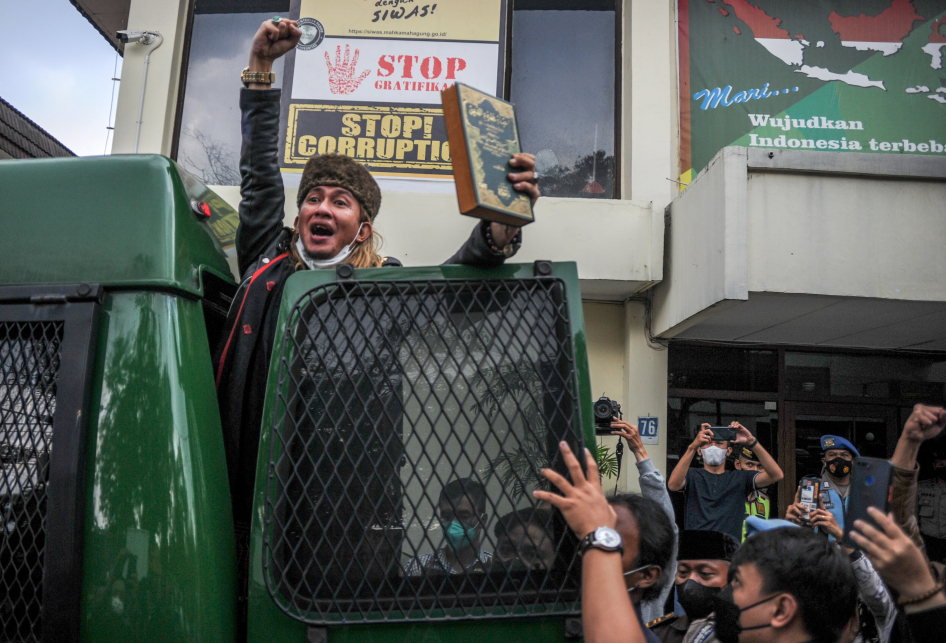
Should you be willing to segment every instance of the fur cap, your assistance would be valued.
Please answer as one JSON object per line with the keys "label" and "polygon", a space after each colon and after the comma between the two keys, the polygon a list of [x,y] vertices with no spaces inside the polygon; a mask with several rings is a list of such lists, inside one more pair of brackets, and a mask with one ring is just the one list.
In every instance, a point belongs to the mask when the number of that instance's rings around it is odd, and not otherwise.
{"label": "fur cap", "polygon": [[364,166],[348,156],[331,153],[311,157],[307,162],[303,171],[297,198],[297,206],[300,207],[311,189],[318,186],[340,187],[348,190],[354,196],[366,213],[370,221],[374,221],[381,204],[381,191],[376,181]]}

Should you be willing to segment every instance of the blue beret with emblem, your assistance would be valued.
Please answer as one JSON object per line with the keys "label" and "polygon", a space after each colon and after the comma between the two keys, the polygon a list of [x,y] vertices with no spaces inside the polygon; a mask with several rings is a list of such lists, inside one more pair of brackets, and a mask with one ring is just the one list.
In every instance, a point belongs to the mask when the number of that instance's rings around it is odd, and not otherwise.
{"label": "blue beret with emblem", "polygon": [[851,452],[856,457],[860,457],[859,451],[856,448],[850,441],[842,437],[834,435],[823,435],[820,441],[822,451],[825,451],[833,449],[845,449]]}
{"label": "blue beret with emblem", "polygon": [[774,518],[772,519],[766,519],[756,516],[748,516],[746,519],[746,537],[748,538],[754,534],[775,529],[786,528],[796,528],[800,526],[787,520]]}

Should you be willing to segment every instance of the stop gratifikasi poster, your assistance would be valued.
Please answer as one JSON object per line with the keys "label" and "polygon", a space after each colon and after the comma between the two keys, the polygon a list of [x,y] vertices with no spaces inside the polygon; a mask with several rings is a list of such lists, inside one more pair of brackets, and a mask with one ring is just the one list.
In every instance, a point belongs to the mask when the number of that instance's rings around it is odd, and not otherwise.
{"label": "stop gratifikasi poster", "polygon": [[300,172],[312,154],[345,153],[361,162],[375,175],[404,178],[452,178],[449,147],[442,113],[440,90],[459,81],[497,96],[501,95],[504,65],[506,0],[293,0],[289,16],[299,20],[303,35],[297,48],[287,56],[282,105],[285,138],[280,161],[283,171]]}
{"label": "stop gratifikasi poster", "polygon": [[792,3],[776,0],[678,0],[679,85],[680,89],[681,183],[688,183],[722,147],[733,145],[759,148],[888,154],[945,155],[946,147],[946,7],[941,0],[800,0]]}

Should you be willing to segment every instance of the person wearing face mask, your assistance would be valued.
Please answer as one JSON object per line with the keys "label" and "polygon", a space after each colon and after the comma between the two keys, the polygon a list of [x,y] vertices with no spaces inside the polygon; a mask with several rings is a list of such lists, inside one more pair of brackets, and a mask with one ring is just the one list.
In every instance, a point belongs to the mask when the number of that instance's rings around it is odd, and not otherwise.
{"label": "person wearing face mask", "polygon": [[686,530],[680,534],[675,586],[677,599],[685,610],[685,615],[669,614],[646,624],[662,643],[679,643],[683,641],[691,622],[707,617],[714,609],[713,599],[727,583],[729,564],[740,543],[722,532]]}
{"label": "person wearing face mask", "polygon": [[618,505],[609,503],[604,494],[596,461],[586,447],[583,454],[587,476],[566,442],[560,442],[560,448],[570,479],[551,469],[542,469],[541,474],[562,493],[540,490],[532,491],[538,501],[546,502],[560,510],[566,522],[579,540],[578,550],[581,556],[581,611],[582,637],[585,643],[636,643],[657,641],[652,632],[642,627],[638,608],[633,604],[635,594],[654,574],[651,564],[642,568],[641,559],[660,558],[644,551],[651,550],[651,545],[643,546],[638,541],[639,535],[656,525],[660,531],[671,534],[671,551],[673,543],[671,522],[653,500],[639,499],[651,507],[646,512],[655,521],[653,525],[625,515],[625,528],[619,531]]}
{"label": "person wearing face mask", "polygon": [[[823,453],[822,462],[820,504],[822,509],[829,511],[843,534],[845,529],[844,522],[844,514],[848,498],[854,457],[859,457],[859,453],[852,443],[842,437],[834,435],[823,435],[820,442]],[[796,494],[796,502],[787,509],[786,518],[801,525],[804,508],[798,501],[800,494],[800,487]],[[829,534],[829,539],[833,541],[835,536]]]}
{"label": "person wearing face mask", "polygon": [[[616,529],[625,544],[626,551],[622,561],[625,582],[639,621],[644,622],[642,616],[642,604],[659,596],[665,584],[669,583],[672,572],[669,566],[676,544],[676,536],[673,524],[666,511],[657,500],[635,494],[624,494],[608,499],[617,516]],[[659,640],[645,627],[644,632],[646,641],[655,643]],[[632,542],[636,547],[629,547]]]}
{"label": "person wearing face mask", "polygon": [[[728,441],[715,439],[709,424],[703,424],[695,439],[680,458],[669,478],[667,486],[672,491],[686,490],[686,510],[684,524],[685,530],[721,531],[738,540],[742,537],[743,523],[746,516],[745,506],[747,496],[753,491],[767,487],[781,480],[783,476],[781,469],[772,457],[746,428],[736,421],[729,425],[736,430],[736,438],[731,445]],[[726,457],[732,452],[732,446],[749,448],[758,458],[762,467],[762,472],[743,470],[725,470]],[[698,453],[703,461],[703,468],[691,468],[691,462]]]}
{"label": "person wearing face mask", "polygon": [[[638,480],[641,496],[654,500],[661,506],[670,521],[675,534],[677,529],[673,507],[663,476],[652,461],[640,436],[638,427],[616,417],[612,421],[612,434],[626,440],[629,448],[635,458],[639,476]],[[642,601],[640,611],[645,622],[659,617],[663,612],[667,597],[672,589],[670,577],[676,567],[676,552],[674,552],[663,570],[659,593],[648,592],[649,598]]]}
{"label": "person wearing face mask", "polygon": [[[582,617],[585,643],[591,643],[618,638],[630,634],[625,628],[638,628],[643,621],[641,614],[641,604],[659,596],[664,584],[669,578],[669,566],[676,544],[676,536],[672,522],[664,508],[654,499],[634,494],[624,494],[607,499],[611,515],[607,523],[602,523],[622,547],[620,551],[620,565],[624,585],[634,612],[633,626],[625,622],[617,615],[617,605],[603,606],[596,602],[583,579]],[[535,497],[561,509],[569,525],[580,539],[579,550],[584,553],[593,547],[598,529],[588,529],[594,523],[583,520],[584,508],[579,505],[572,510],[568,509],[570,492],[585,479],[569,450],[566,457],[574,486],[557,473],[548,469],[543,470],[542,474],[564,492],[564,497],[545,491],[534,491]],[[659,639],[647,628],[643,628],[643,638],[649,643],[659,643]],[[605,613],[616,617],[603,624],[597,614],[602,608]],[[596,500],[601,493],[599,480],[591,489]],[[597,471],[592,458],[589,463],[589,476]],[[561,449],[566,454],[567,445]]]}
{"label": "person wearing face mask", "polygon": [[[356,268],[401,266],[397,259],[378,255],[379,236],[373,229],[383,197],[376,181],[362,163],[342,154],[323,154],[310,157],[302,173],[296,201],[299,210],[292,229],[283,225],[286,194],[278,165],[280,138],[280,89],[271,89],[272,62],[294,48],[302,34],[295,20],[266,20],[251,41],[247,72],[263,74],[252,79],[245,75],[240,100],[242,123],[240,224],[235,238],[241,284],[234,297],[219,344],[214,349],[213,362],[237,536],[246,541],[254,488],[265,391],[284,284],[297,270],[332,269],[343,262]],[[501,266],[521,245],[520,229],[483,221],[476,225],[469,239],[446,263],[488,268]],[[534,203],[539,197],[534,172],[534,156],[519,153],[510,160],[512,188],[528,194]],[[391,515],[392,525],[399,519]]]}
{"label": "person wearing face mask", "polygon": [[729,570],[729,585],[713,598],[713,615],[692,624],[684,639],[685,643],[707,643],[714,640],[723,643],[836,643],[855,612],[857,590],[851,565],[844,554],[821,534],[780,521],[752,520],[768,522],[772,528],[750,535],[734,555]]}
{"label": "person wearing face mask", "polygon": [[469,478],[452,480],[442,489],[438,504],[438,518],[447,545],[431,553],[420,555],[410,560],[404,569],[407,576],[418,576],[431,573],[461,574],[477,571],[485,572],[492,559],[492,554],[481,548],[482,536],[487,522],[485,489],[481,484]]}

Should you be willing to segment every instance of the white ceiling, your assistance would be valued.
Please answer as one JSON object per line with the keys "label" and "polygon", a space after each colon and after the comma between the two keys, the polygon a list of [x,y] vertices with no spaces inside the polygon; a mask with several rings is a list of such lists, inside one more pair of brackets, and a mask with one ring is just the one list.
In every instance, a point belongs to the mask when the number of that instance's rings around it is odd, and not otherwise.
{"label": "white ceiling", "polygon": [[946,350],[946,302],[924,302],[861,298],[848,298],[798,294],[752,293],[747,301],[723,308],[675,337],[717,341],[857,347],[880,349]]}

